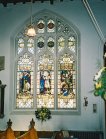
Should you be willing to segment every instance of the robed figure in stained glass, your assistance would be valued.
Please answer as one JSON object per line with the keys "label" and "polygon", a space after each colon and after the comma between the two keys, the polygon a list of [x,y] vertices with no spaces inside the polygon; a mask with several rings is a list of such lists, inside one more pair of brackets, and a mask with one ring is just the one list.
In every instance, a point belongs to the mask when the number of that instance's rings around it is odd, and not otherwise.
{"label": "robed figure in stained glass", "polygon": [[41,73],[40,71],[40,92],[42,95],[45,91],[45,81],[44,77]]}
{"label": "robed figure in stained glass", "polygon": [[22,75],[20,79],[20,93],[30,93],[31,87],[31,78],[30,71],[25,71],[20,73],[22,74]]}
{"label": "robed figure in stained glass", "polygon": [[62,70],[61,73],[61,92],[64,96],[68,96],[68,95],[72,90],[72,79],[73,75],[71,74],[72,73],[66,70]]}
{"label": "robed figure in stained glass", "polygon": [[40,74],[40,92],[41,94],[46,93],[50,93],[51,87],[51,76],[49,71],[41,71]]}

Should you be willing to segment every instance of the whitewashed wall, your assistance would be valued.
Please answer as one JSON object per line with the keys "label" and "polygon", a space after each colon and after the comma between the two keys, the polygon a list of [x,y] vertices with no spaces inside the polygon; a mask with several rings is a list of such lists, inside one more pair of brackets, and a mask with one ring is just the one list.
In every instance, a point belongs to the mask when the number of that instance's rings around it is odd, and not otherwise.
{"label": "whitewashed wall", "polygon": [[[73,1],[65,0],[62,2],[56,2],[52,5],[48,2],[41,3],[36,1],[33,5],[33,15],[39,12],[42,10],[47,9],[58,14],[58,15],[62,16],[67,20],[72,23],[79,29],[81,37],[80,48],[81,46],[81,103],[81,115],[53,115],[51,120],[46,122],[42,125],[35,117],[34,113],[29,115],[13,114],[11,112],[11,107],[10,103],[13,98],[12,96],[13,92],[13,87],[14,85],[12,81],[11,76],[15,71],[11,68],[11,64],[10,59],[14,57],[13,53],[11,53],[13,45],[11,38],[24,23],[29,18],[30,14],[30,9],[29,4],[17,4],[14,6],[11,4],[7,5],[7,7],[0,6],[0,56],[5,56],[5,70],[0,71],[0,79],[3,83],[7,85],[5,92],[5,117],[2,119],[0,119],[0,130],[4,130],[6,128],[6,124],[9,118],[11,119],[13,123],[12,128],[15,130],[28,130],[29,123],[33,117],[36,124],[36,130],[58,130],[62,129],[81,130],[104,130],[104,101],[99,97],[95,97],[92,92],[94,85],[93,78],[95,74],[98,70],[97,65],[98,61],[103,62],[102,55],[103,44],[84,6],[81,0],[77,0]],[[96,18],[105,37],[106,35],[106,17],[105,15],[106,11],[105,4],[106,6],[106,1],[100,1],[98,0],[94,3],[90,0],[90,4]],[[83,107],[84,97],[87,95],[89,103],[86,109]],[[93,104],[97,104],[97,113],[93,113]]]}

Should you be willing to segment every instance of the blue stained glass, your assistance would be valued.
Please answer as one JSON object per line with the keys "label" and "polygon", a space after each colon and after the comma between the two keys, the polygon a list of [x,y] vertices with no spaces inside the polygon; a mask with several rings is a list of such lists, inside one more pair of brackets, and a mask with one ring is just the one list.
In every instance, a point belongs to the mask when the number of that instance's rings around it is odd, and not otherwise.
{"label": "blue stained glass", "polygon": [[25,92],[23,93],[27,92],[30,92],[31,88],[31,76],[30,71],[25,71],[23,72],[22,70],[21,75],[22,73],[22,78],[20,78],[20,92]]}
{"label": "blue stained glass", "polygon": [[45,80],[43,74],[42,76],[40,72],[40,93],[44,93],[45,92],[44,88],[45,90]]}
{"label": "blue stained glass", "polygon": [[33,60],[32,62],[30,55],[29,57],[27,53],[25,53],[22,58],[21,56],[18,61],[17,74],[17,93],[16,102],[17,100],[16,107],[19,108],[32,108],[33,106]]}
{"label": "blue stained glass", "polygon": [[40,74],[40,93],[42,94],[43,93],[47,93],[45,92],[51,93],[51,76],[50,71],[41,71]]}

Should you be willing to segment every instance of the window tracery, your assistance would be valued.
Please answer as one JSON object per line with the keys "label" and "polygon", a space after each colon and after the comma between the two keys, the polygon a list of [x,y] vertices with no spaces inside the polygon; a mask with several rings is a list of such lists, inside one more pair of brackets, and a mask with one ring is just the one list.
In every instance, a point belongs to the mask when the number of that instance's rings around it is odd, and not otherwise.
{"label": "window tracery", "polygon": [[[26,38],[26,36],[18,34],[16,38],[17,54],[17,65],[16,84],[17,82],[16,89],[16,108],[38,108],[44,106],[50,108],[54,110],[66,110],[71,111],[76,109],[77,111],[79,102],[78,101],[78,91],[79,85],[78,81],[79,77],[78,72],[79,74],[79,67],[78,69],[79,62],[78,57],[79,59],[78,46],[78,37],[76,33],[76,27],[75,29],[65,21],[61,18],[57,17],[56,15],[52,15],[52,16],[46,12],[42,13],[44,14],[39,14],[38,20],[35,23],[37,27],[37,34],[35,38]],[[28,75],[27,79],[26,75]]]}

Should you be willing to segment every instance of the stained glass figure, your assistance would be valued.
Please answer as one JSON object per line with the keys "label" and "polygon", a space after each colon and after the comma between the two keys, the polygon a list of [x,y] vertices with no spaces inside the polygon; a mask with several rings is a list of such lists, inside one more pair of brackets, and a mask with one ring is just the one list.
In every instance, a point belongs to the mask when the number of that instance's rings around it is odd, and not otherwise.
{"label": "stained glass figure", "polygon": [[33,62],[29,56],[28,56],[26,52],[24,55],[19,58],[18,62],[17,77],[17,96],[16,98],[17,102],[17,106],[15,107],[20,108],[29,108],[33,107]]}
{"label": "stained glass figure", "polygon": [[53,60],[50,55],[42,55],[44,56],[40,56],[40,60],[38,62],[38,66],[37,81],[37,107],[45,106],[51,108],[55,107],[54,106],[54,67]]}
{"label": "stained glass figure", "polygon": [[46,93],[50,94],[51,92],[51,72],[49,71],[41,71],[40,74],[40,94],[45,94]]}
{"label": "stained glass figure", "polygon": [[76,89],[75,84],[76,80],[75,75],[75,68],[74,70],[75,64],[75,59],[74,61],[72,54],[70,57],[70,55],[66,53],[65,55],[64,53],[63,57],[62,55],[59,61],[58,77],[58,108],[74,108],[76,107],[75,103],[76,105],[75,101],[76,103]]}

